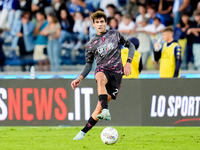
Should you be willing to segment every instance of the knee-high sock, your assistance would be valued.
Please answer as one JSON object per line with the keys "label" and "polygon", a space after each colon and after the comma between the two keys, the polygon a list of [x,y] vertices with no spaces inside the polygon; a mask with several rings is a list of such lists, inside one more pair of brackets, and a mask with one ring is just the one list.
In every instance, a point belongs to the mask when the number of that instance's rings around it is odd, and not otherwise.
{"label": "knee-high sock", "polygon": [[101,104],[103,110],[104,109],[108,109],[108,95],[106,94],[101,94],[103,95],[99,95],[99,100]]}
{"label": "knee-high sock", "polygon": [[86,133],[94,126],[95,126],[95,125],[98,121],[95,120],[91,117],[93,116],[91,116],[88,121],[88,122],[82,130],[85,134]]}

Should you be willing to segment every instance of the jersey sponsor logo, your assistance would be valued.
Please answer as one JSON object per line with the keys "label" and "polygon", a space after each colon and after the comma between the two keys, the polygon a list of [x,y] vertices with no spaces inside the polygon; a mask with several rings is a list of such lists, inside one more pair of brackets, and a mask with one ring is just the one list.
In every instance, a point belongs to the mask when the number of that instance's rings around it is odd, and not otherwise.
{"label": "jersey sponsor logo", "polygon": [[109,44],[105,44],[103,45],[98,47],[97,49],[98,53],[102,56],[104,56],[106,51],[110,51],[110,50],[114,49],[114,43],[107,43]]}

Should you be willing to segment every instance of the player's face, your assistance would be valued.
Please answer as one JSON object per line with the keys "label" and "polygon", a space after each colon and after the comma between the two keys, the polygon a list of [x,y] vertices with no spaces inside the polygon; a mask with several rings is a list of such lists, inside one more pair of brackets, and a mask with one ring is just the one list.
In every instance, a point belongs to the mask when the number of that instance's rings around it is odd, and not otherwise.
{"label": "player's face", "polygon": [[162,37],[163,35],[163,39],[166,43],[167,42],[172,38],[173,38],[173,33],[169,32],[163,32]]}
{"label": "player's face", "polygon": [[99,19],[95,19],[93,25],[97,31],[97,35],[101,34],[105,32],[106,32],[107,21],[106,23],[104,18],[97,18]]}
{"label": "player's face", "polygon": [[163,32],[162,37],[163,35],[163,40],[166,41],[168,41],[168,36],[169,38],[168,33],[169,32]]}

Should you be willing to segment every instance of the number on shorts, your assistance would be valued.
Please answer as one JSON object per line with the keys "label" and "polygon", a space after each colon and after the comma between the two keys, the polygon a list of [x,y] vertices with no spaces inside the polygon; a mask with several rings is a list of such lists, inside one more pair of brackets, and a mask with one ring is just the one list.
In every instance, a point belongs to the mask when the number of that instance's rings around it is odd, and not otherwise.
{"label": "number on shorts", "polygon": [[114,89],[117,91],[113,92],[113,94],[115,97],[118,92],[118,89]]}

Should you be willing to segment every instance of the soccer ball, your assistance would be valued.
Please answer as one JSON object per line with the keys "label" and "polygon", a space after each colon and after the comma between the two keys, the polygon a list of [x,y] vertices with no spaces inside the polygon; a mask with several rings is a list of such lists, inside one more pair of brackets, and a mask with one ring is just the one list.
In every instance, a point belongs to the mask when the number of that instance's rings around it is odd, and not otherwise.
{"label": "soccer ball", "polygon": [[101,133],[101,139],[103,142],[104,143],[109,145],[112,144],[116,143],[118,139],[118,133],[116,129],[112,127],[106,127]]}

